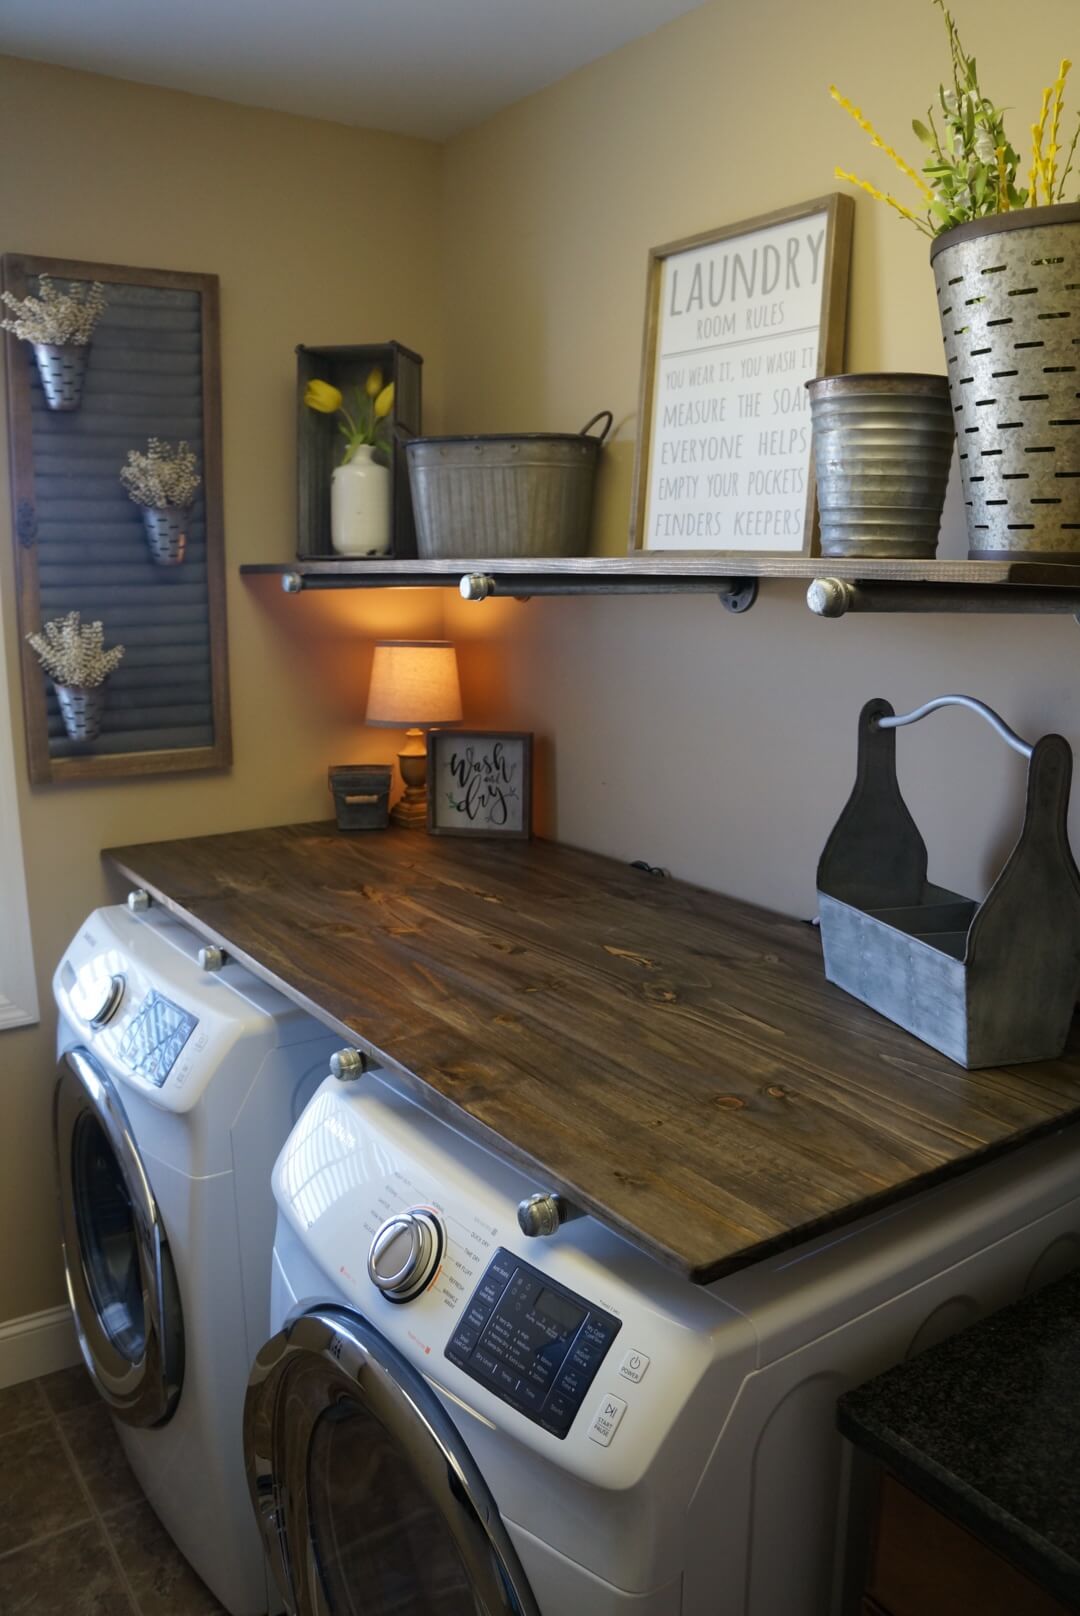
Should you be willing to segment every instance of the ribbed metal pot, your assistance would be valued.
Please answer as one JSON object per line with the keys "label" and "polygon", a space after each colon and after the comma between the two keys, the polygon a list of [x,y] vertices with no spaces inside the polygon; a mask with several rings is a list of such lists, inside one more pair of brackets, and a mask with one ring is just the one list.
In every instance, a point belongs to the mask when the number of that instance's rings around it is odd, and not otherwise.
{"label": "ribbed metal pot", "polygon": [[936,237],[931,249],[959,449],[972,559],[1019,557],[1080,565],[1080,203],[1022,210],[973,221]]}
{"label": "ribbed metal pot", "polygon": [[72,687],[58,684],[54,686],[60,711],[68,737],[75,741],[93,741],[101,734],[106,697],[105,683],[92,688]]}
{"label": "ribbed metal pot", "polygon": [[918,374],[863,373],[819,378],[808,382],[813,428],[815,468],[823,556],[928,558],[935,555],[954,438],[947,377]]}
{"label": "ribbed metal pot", "polygon": [[191,515],[191,506],[180,508],[175,507],[157,508],[143,506],[141,510],[146,538],[154,562],[160,566],[179,566],[185,558]]}
{"label": "ribbed metal pot", "polygon": [[52,411],[72,411],[78,408],[81,402],[84,380],[90,349],[89,345],[34,343],[33,349],[47,406]]}

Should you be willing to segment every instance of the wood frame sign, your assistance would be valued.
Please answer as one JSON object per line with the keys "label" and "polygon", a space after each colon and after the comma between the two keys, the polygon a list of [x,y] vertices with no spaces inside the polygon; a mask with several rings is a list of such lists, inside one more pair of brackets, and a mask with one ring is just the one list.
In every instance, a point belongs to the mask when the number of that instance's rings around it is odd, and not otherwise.
{"label": "wood frame sign", "polygon": [[[34,347],[7,333],[6,360],[17,603],[29,776],[34,784],[225,768],[231,763],[222,497],[219,286],[217,276],[9,254],[2,259],[3,287],[17,299],[39,295],[42,275],[62,291],[67,283],[102,283],[104,308],[82,357],[83,379],[76,401],[52,402],[45,390]],[[124,645],[123,660],[107,679],[101,720],[93,729],[74,733],[61,708],[58,685],[45,674],[25,636],[75,611],[85,625],[101,620],[106,646]],[[151,437],[170,448],[187,443],[197,466],[198,488],[174,523],[182,533],[173,551],[155,549],[146,530],[170,514],[164,506],[136,504],[119,477],[129,450],[145,454]]]}
{"label": "wood frame sign", "polygon": [[466,731],[446,728],[428,732],[428,831],[432,834],[527,840],[531,834],[532,732]]}
{"label": "wood frame sign", "polygon": [[842,370],[854,205],[850,197],[834,194],[655,248],[649,253],[631,549],[813,554],[816,537],[816,507],[807,380]]}

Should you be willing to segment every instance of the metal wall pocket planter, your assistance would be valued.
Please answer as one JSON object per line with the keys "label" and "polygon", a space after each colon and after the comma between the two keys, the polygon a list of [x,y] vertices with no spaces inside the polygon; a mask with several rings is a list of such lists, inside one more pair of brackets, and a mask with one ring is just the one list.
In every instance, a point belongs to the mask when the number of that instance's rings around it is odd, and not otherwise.
{"label": "metal wall pocket planter", "polygon": [[968,222],[938,236],[931,247],[959,448],[972,559],[1031,558],[1080,564],[1080,203],[1029,208]]}
{"label": "metal wall pocket planter", "polygon": [[76,410],[80,404],[91,345],[35,343],[33,349],[46,405],[50,410],[64,412]]}
{"label": "metal wall pocket planter", "polygon": [[[827,978],[967,1069],[1058,1057],[1064,1049],[1080,988],[1080,877],[1068,843],[1067,817],[1073,758],[1065,738],[1050,733],[1030,746],[983,702],[950,694],[897,718],[889,702],[877,697],[860,714],[857,778],[852,794],[828,840],[818,867],[818,892]],[[1028,759],[1026,810],[1020,838],[982,904],[927,881],[927,849],[902,797],[896,777],[895,730],[948,705],[964,707],[982,716],[1012,748]]]}
{"label": "metal wall pocket planter", "polygon": [[141,510],[146,539],[153,561],[160,566],[177,566],[183,563],[187,551],[188,533],[191,521],[191,507],[181,509],[174,507],[157,508],[144,506]]}

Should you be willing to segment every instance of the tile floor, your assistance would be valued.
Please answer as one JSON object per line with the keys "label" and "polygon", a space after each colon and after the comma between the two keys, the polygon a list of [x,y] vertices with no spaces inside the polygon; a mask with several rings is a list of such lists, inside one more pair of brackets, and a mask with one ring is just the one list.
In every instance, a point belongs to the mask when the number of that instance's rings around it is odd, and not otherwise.
{"label": "tile floor", "polygon": [[81,1366],[0,1390],[0,1613],[4,1616],[219,1616],[221,1606],[180,1555],[143,1498],[104,1408]]}

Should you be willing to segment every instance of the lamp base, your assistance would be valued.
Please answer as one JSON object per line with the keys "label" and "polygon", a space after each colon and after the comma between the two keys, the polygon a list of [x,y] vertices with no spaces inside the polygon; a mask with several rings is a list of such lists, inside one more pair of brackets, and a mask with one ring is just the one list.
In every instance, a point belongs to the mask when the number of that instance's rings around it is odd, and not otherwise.
{"label": "lamp base", "polygon": [[410,744],[397,754],[405,791],[390,813],[391,823],[406,828],[427,828],[427,755],[422,733],[419,729],[411,729],[406,732]]}
{"label": "lamp base", "polygon": [[417,788],[407,787],[404,793],[390,813],[390,822],[395,825],[407,828],[419,828],[426,827],[427,817],[427,794],[423,787]]}

